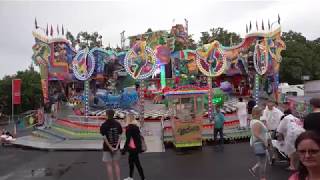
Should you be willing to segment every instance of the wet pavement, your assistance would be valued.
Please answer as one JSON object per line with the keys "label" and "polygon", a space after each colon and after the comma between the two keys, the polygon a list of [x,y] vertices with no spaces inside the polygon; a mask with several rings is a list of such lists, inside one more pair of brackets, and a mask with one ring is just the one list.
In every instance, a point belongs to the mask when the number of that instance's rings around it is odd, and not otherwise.
{"label": "wet pavement", "polygon": [[[208,180],[216,179],[217,180],[254,180],[255,178],[250,175],[248,171],[249,167],[254,164],[255,159],[249,147],[248,143],[226,144],[223,152],[215,150],[213,146],[207,146],[201,149],[197,149],[185,151],[177,151],[173,149],[169,149],[162,153],[146,153],[141,155],[141,162],[146,174],[147,179],[152,180]],[[107,180],[104,164],[101,161],[101,152],[95,151],[48,151],[32,150],[10,147],[0,147],[0,180],[57,180],[69,180],[73,179],[78,180]],[[289,172],[285,170],[286,165],[278,165],[271,167],[269,165],[267,173],[270,180],[284,180],[288,178]],[[122,156],[120,162],[122,178],[128,177],[128,169],[127,156]],[[136,171],[134,179],[139,179]]]}

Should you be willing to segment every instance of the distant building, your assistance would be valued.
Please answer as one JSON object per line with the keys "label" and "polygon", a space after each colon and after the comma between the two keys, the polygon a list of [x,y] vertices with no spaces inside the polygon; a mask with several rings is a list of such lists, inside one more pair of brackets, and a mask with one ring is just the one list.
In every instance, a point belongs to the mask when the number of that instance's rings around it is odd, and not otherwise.
{"label": "distant building", "polygon": [[315,80],[313,81],[306,81],[304,85],[305,89],[304,90],[304,95],[308,97],[320,97],[320,80]]}

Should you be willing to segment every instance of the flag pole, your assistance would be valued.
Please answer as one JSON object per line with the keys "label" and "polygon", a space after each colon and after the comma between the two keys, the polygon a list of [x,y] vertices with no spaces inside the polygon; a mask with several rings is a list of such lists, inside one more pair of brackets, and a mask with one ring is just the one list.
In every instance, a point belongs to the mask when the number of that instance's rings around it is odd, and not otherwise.
{"label": "flag pole", "polygon": [[[12,120],[14,127],[14,131],[13,133],[16,137],[16,128],[14,118],[14,95],[13,90],[14,92],[14,79],[12,79],[12,114],[11,118],[12,116]],[[9,122],[9,126],[10,124],[12,122]]]}
{"label": "flag pole", "polygon": [[[11,118],[9,118],[9,126],[11,122],[11,120],[14,121],[13,115],[14,117],[13,88],[14,88],[14,85],[13,85],[13,79],[12,79],[12,115]],[[11,120],[10,119],[11,119]]]}

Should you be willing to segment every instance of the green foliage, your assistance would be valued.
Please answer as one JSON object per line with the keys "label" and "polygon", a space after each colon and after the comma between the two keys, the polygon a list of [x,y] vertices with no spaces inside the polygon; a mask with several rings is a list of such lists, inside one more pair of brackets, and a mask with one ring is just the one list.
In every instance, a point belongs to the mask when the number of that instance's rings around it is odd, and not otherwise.
{"label": "green foliage", "polygon": [[151,28],[148,28],[146,32],[147,33],[152,33],[153,32]]}
{"label": "green foliage", "polygon": [[77,36],[77,43],[79,43],[80,49],[85,49],[87,46],[90,49],[97,47],[102,47],[102,36],[97,33],[99,32],[95,32],[91,34],[87,32],[79,32]]}
{"label": "green foliage", "polygon": [[287,82],[290,84],[298,84],[303,83],[301,77],[304,75],[309,75],[311,80],[316,80],[320,79],[320,43],[319,38],[313,41],[308,40],[300,33],[292,31],[287,32],[283,32],[283,39],[286,44],[286,50],[282,54],[283,59],[282,60],[280,70],[280,82]]}
{"label": "green foliage", "polygon": [[19,113],[38,108],[42,102],[42,91],[41,87],[40,74],[34,70],[33,66],[30,66],[29,69],[22,71],[18,71],[16,75],[10,76],[6,76],[1,80],[0,81],[0,100],[1,104],[0,105],[2,107],[3,113],[7,114],[11,114],[11,110],[12,96],[11,94],[12,90],[12,79],[21,79],[22,84],[21,89],[21,105],[16,105],[15,107],[16,111],[14,112]]}
{"label": "green foliage", "polygon": [[210,36],[208,32],[201,32],[201,35],[199,44],[201,45],[208,44],[210,40]]}
{"label": "green foliage", "polygon": [[76,39],[75,38],[72,34],[71,32],[67,31],[66,36],[66,37],[71,43],[73,48],[74,46],[74,49],[77,43]]}
{"label": "green foliage", "polygon": [[234,45],[239,44],[242,40],[239,35],[233,32],[229,32],[220,27],[216,28],[209,29],[211,34],[208,33],[210,32],[201,32],[202,36],[201,35],[199,44],[201,45],[210,43],[214,41],[215,40],[219,41],[223,46],[230,46]]}
{"label": "green foliage", "polygon": [[193,38],[193,35],[188,35],[188,42],[187,49],[196,50],[197,49],[197,45]]}
{"label": "green foliage", "polygon": [[220,42],[223,46],[232,46],[240,43],[242,40],[239,35],[233,32],[229,32],[220,27],[216,28],[214,28],[210,29],[211,35],[211,41],[216,40]]}

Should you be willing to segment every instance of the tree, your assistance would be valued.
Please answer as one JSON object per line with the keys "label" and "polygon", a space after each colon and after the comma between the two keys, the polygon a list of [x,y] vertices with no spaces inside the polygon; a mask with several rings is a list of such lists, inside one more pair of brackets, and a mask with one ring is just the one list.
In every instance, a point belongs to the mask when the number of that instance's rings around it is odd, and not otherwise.
{"label": "tree", "polygon": [[22,71],[18,71],[16,75],[10,76],[6,76],[1,80],[0,81],[0,99],[1,105],[3,109],[3,113],[7,114],[11,114],[11,110],[12,96],[11,92],[12,90],[12,79],[13,79],[17,78],[22,80],[21,89],[21,105],[17,105],[17,107],[15,111],[18,113],[24,112],[28,110],[36,109],[41,105],[42,101],[42,91],[41,87],[40,74],[34,70],[33,66],[28,66],[30,67],[26,70]]}
{"label": "tree", "polygon": [[201,45],[210,43],[214,41],[215,40],[220,41],[218,42],[224,46],[232,46],[236,44],[239,44],[242,40],[239,35],[233,32],[229,32],[220,27],[217,28],[214,28],[210,29],[211,34],[208,33],[210,32],[201,32],[202,36],[201,35],[199,44]]}
{"label": "tree", "polygon": [[151,28],[148,28],[146,32],[147,33],[152,33],[153,32]]}
{"label": "tree", "polygon": [[190,49],[194,50],[197,49],[197,45],[193,38],[193,35],[188,35],[188,43],[187,48]]}
{"label": "tree", "polygon": [[208,44],[210,40],[210,36],[208,32],[201,32],[201,35],[199,44],[201,45]]}
{"label": "tree", "polygon": [[303,75],[309,75],[311,80],[315,80],[320,79],[320,51],[319,38],[313,41],[307,40],[301,33],[295,32],[290,30],[289,32],[283,32],[283,39],[286,44],[286,50],[282,54],[283,59],[281,64],[280,71],[280,82],[287,82],[290,84],[297,84],[302,83],[302,79],[301,79]]}
{"label": "tree", "polygon": [[79,44],[80,49],[84,49],[88,47],[90,49],[94,48],[95,47],[103,47],[102,42],[102,35],[99,35],[98,32],[93,32],[95,33],[90,34],[87,32],[79,32],[77,36],[77,41]]}
{"label": "tree", "polygon": [[72,34],[71,32],[67,31],[66,36],[66,37],[71,43],[73,48],[75,48],[76,44],[77,44],[77,40],[76,39]]}

